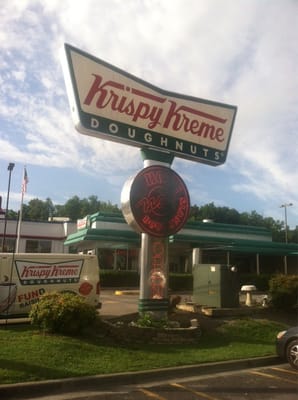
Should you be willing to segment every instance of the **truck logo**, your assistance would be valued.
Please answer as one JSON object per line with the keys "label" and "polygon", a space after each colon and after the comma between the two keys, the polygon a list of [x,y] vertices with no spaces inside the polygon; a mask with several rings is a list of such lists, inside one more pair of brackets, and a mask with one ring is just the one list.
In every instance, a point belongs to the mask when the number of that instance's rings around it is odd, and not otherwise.
{"label": "truck logo", "polygon": [[84,260],[76,260],[70,261],[49,263],[45,262],[38,262],[23,260],[16,260],[15,262],[16,268],[21,285],[51,284],[75,283],[79,282]]}

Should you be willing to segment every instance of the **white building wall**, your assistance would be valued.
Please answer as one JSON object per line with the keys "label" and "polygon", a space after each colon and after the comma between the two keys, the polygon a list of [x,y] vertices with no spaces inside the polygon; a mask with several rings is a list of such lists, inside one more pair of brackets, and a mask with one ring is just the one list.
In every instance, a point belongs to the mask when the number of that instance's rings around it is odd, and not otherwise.
{"label": "white building wall", "polygon": [[[28,240],[47,241],[51,241],[51,253],[64,253],[69,251],[68,247],[64,245],[64,241],[69,234],[76,232],[76,223],[60,221],[62,222],[44,222],[22,221],[20,231],[19,252],[26,252],[26,243]],[[12,239],[16,239],[17,235],[17,221],[7,220],[5,240],[6,243]],[[0,249],[1,251],[5,227],[5,219],[0,219]]]}

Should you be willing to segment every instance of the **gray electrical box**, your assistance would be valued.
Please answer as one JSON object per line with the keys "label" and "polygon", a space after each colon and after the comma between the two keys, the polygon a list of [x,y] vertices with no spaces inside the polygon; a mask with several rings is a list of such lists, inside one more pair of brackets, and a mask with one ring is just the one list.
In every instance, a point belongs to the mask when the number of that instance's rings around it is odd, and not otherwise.
{"label": "gray electrical box", "polygon": [[212,307],[225,308],[234,308],[239,307],[239,283],[238,274],[235,268],[231,266],[218,264],[198,264],[193,266],[193,302],[199,305]]}

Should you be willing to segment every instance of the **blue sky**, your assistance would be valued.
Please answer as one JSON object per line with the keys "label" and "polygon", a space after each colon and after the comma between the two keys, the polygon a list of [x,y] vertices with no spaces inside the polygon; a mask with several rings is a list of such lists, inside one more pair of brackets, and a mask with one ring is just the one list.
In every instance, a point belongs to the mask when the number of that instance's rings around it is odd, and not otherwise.
{"label": "blue sky", "polygon": [[298,75],[297,71],[298,59],[298,2],[294,0],[94,0],[12,0],[2,3],[0,13],[0,192],[5,207],[8,183],[8,162],[15,162],[15,168],[12,173],[9,208],[19,210],[23,169],[27,165],[29,182],[24,202],[36,197],[43,200],[49,197],[56,204],[63,204],[76,194],[81,198],[96,195],[101,200],[120,205],[121,190],[126,180],[143,167],[140,151],[136,148],[82,135],[75,130],[71,117],[60,60],[60,52],[64,43],[68,43],[163,89],[209,100],[236,105],[238,110],[226,163],[218,168],[176,158],[172,167],[184,180],[190,193],[191,203],[200,206],[209,202],[247,212],[256,211],[263,216],[283,220],[285,211],[279,205],[286,203],[294,203],[288,210],[288,222],[291,227],[298,225]]}

